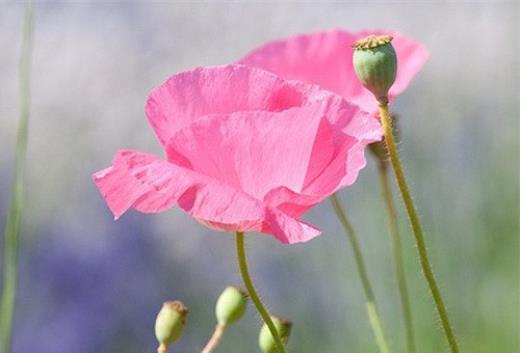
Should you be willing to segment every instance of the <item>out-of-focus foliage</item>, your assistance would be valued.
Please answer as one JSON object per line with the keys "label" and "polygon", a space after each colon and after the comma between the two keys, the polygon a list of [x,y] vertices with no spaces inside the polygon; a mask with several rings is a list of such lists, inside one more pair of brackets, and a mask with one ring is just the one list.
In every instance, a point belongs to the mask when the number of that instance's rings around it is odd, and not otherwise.
{"label": "out-of-focus foliage", "polygon": [[[397,29],[425,43],[432,57],[408,90],[395,101],[394,111],[399,114],[402,155],[424,224],[432,261],[464,352],[481,353],[518,351],[519,295],[518,85],[520,68],[518,56],[518,5],[514,2],[419,4],[274,3],[173,2],[169,3],[44,2],[36,4],[32,116],[29,140],[27,201],[14,348],[16,353],[34,349],[40,352],[142,352],[156,349],[152,322],[163,301],[178,298],[190,306],[190,319],[176,351],[193,352],[201,349],[214,327],[214,301],[227,284],[241,285],[235,262],[233,236],[211,232],[176,210],[153,216],[131,213],[115,223],[90,178],[91,173],[109,164],[112,154],[120,147],[159,152],[159,147],[144,117],[143,107],[148,92],[174,72],[202,65],[222,64],[235,60],[263,41],[296,33],[335,27],[354,30],[379,27]],[[252,273],[263,297],[273,311],[294,321],[289,348],[293,352],[375,352],[351,252],[329,204],[324,202],[306,217],[323,230],[325,235],[306,244],[287,247],[268,237],[252,236],[248,242]],[[390,342],[395,352],[402,351],[403,338],[398,295],[391,264],[391,250],[374,162],[370,161],[354,188],[341,194],[360,236]],[[23,8],[20,3],[0,3],[0,222],[3,227],[12,179],[18,101],[16,70]],[[419,267],[405,215],[401,212],[406,263],[420,353],[437,353],[446,350]],[[253,309],[248,311],[245,318],[227,332],[219,351],[232,353],[257,352],[257,334],[261,324]]]}

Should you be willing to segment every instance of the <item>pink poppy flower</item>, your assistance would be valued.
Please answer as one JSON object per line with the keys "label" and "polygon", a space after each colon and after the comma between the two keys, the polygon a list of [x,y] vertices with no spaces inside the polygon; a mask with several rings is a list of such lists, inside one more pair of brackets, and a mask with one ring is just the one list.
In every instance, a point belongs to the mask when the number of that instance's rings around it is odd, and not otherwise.
{"label": "pink poppy flower", "polygon": [[238,62],[247,65],[257,67],[270,71],[284,78],[300,80],[310,83],[317,84],[342,96],[346,99],[360,106],[363,110],[373,113],[377,113],[377,103],[372,94],[363,87],[355,75],[352,60],[352,43],[371,34],[389,34],[393,36],[392,44],[395,49],[398,59],[398,68],[396,80],[389,92],[390,100],[405,90],[413,78],[423,66],[429,56],[427,49],[421,44],[409,38],[398,32],[377,30],[351,33],[340,30],[328,31],[296,36],[281,40],[272,41],[255,49]]}
{"label": "pink poppy flower", "polygon": [[255,231],[271,234],[284,243],[294,243],[306,241],[320,234],[318,229],[297,219],[306,211],[340,188],[352,184],[365,164],[364,149],[366,145],[381,139],[381,129],[377,120],[333,93],[299,81],[287,81],[266,71],[239,65],[229,65],[220,67],[200,68],[174,75],[150,94],[146,106],[146,114],[166,155],[164,159],[145,153],[125,150],[116,153],[112,166],[94,174],[93,178],[116,219],[131,208],[148,213],[160,212],[176,205],[203,224],[220,231]]}

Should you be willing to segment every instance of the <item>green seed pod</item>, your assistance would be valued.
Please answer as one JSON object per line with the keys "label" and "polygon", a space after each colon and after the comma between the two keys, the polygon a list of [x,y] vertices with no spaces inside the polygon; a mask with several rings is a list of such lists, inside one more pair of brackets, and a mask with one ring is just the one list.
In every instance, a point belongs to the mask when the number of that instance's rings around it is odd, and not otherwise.
{"label": "green seed pod", "polygon": [[247,294],[241,290],[235,287],[229,286],[221,293],[218,299],[215,307],[215,311],[216,315],[219,325],[226,326],[235,322],[239,320],[244,314],[246,310],[247,304]]}
{"label": "green seed pod", "polygon": [[155,326],[155,334],[158,341],[161,345],[167,348],[168,347],[181,336],[184,328],[186,319],[188,313],[188,309],[181,301],[169,301],[164,303],[156,319]]}
{"label": "green seed pod", "polygon": [[[274,339],[270,331],[268,326],[264,323],[260,331],[259,338],[259,345],[263,353],[276,353],[278,352],[276,344]],[[284,344],[286,344],[289,338],[290,332],[292,327],[292,323],[285,319],[279,318],[271,315],[271,318],[281,339]]]}
{"label": "green seed pod", "polygon": [[391,43],[393,36],[385,35],[378,36],[372,35],[357,41],[353,45],[354,50],[353,59],[353,64],[358,79],[362,82],[363,86],[373,93],[378,101],[382,103],[388,103],[387,95],[390,88],[393,84],[395,80],[397,71],[397,59],[395,51]]}

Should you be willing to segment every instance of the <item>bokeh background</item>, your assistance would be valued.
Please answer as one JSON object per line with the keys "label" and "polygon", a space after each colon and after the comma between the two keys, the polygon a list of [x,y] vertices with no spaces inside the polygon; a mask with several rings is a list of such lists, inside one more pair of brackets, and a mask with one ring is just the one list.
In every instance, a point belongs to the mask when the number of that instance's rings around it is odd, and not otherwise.
{"label": "bokeh background", "polygon": [[[236,264],[233,235],[210,231],[176,209],[155,216],[131,212],[115,222],[90,178],[92,173],[110,164],[113,154],[119,147],[161,153],[142,110],[149,91],[173,73],[197,66],[232,62],[266,40],[303,32],[340,27],[350,30],[380,27],[399,30],[423,42],[431,52],[431,59],[406,92],[395,101],[394,110],[400,115],[401,152],[424,225],[432,262],[464,352],[479,353],[513,353],[519,351],[519,54],[519,6],[516,1],[362,2],[194,2],[46,1],[36,3],[31,114],[27,172],[27,193],[23,229],[19,295],[16,306],[14,352],[79,353],[154,352],[156,345],[153,332],[154,317],[165,299],[182,299],[191,309],[185,336],[173,347],[174,352],[200,352],[214,326],[213,302],[225,285],[241,283]],[[350,247],[328,202],[322,203],[305,217],[324,231],[322,236],[304,245],[284,246],[268,236],[252,235],[247,242],[252,273],[264,300],[274,312],[287,316],[295,322],[288,349],[296,353],[376,352]],[[392,267],[391,249],[374,161],[370,158],[356,185],[340,194],[360,235],[370,274],[393,352],[404,352],[401,314]],[[18,106],[17,65],[19,58],[23,10],[22,2],[1,2],[0,11],[0,225],[3,230],[12,181]],[[412,236],[401,211],[401,225],[414,318],[421,353],[446,352],[446,348],[428,292],[418,267]],[[239,353],[259,352],[256,343],[260,320],[251,306],[245,319],[228,332],[218,352]]]}

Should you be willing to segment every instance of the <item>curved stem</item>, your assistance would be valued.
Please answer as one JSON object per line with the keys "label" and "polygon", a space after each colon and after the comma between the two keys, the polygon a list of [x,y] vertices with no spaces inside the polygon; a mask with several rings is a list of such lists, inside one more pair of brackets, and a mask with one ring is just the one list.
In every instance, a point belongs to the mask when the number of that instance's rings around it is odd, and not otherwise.
{"label": "curved stem", "polygon": [[226,327],[225,325],[217,324],[215,328],[214,332],[212,336],[204,348],[201,353],[212,353],[214,350],[219,344],[222,338],[225,331]]}
{"label": "curved stem", "polygon": [[24,192],[24,178],[28,133],[28,125],[30,105],[30,76],[33,30],[33,8],[32,1],[27,1],[25,13],[21,55],[19,65],[20,99],[20,117],[17,134],[15,168],[14,182],[10,205],[5,226],[3,281],[0,309],[0,341],[2,341],[2,353],[10,352],[12,329],[18,272],[18,255],[19,251]]}
{"label": "curved stem", "polygon": [[379,108],[381,121],[383,127],[385,140],[387,148],[397,181],[410,221],[418,250],[420,263],[423,272],[431,292],[441,323],[452,353],[459,353],[458,345],[449,320],[447,311],[437,284],[429,261],[423,233],[416,209],[411,196],[409,190],[395,144],[392,129],[392,122],[390,117],[387,103],[380,103]]}
{"label": "curved stem", "polygon": [[386,162],[380,160],[379,167],[379,176],[382,192],[386,207],[388,216],[388,230],[392,239],[395,271],[399,290],[404,322],[406,336],[407,350],[408,353],[416,353],[411,309],[409,295],[403,261],[401,241],[397,221],[397,213],[393,202],[391,189],[389,183],[388,170]]}
{"label": "curved stem", "polygon": [[255,288],[250,276],[246,259],[244,241],[244,232],[236,232],[236,240],[237,254],[240,271],[246,288],[254,304],[265,323],[268,327],[275,342],[279,353],[286,353],[285,348],[283,343],[273,322],[269,313],[263,304],[260,298],[256,292]]}
{"label": "curved stem", "polygon": [[361,280],[366,300],[366,305],[370,323],[378,346],[381,353],[390,353],[389,349],[385,339],[375,300],[375,297],[370,283],[357,236],[353,227],[347,218],[346,213],[337,196],[337,194],[333,194],[330,199],[334,209],[349,239],[354,254],[354,258],[357,266],[358,274]]}

